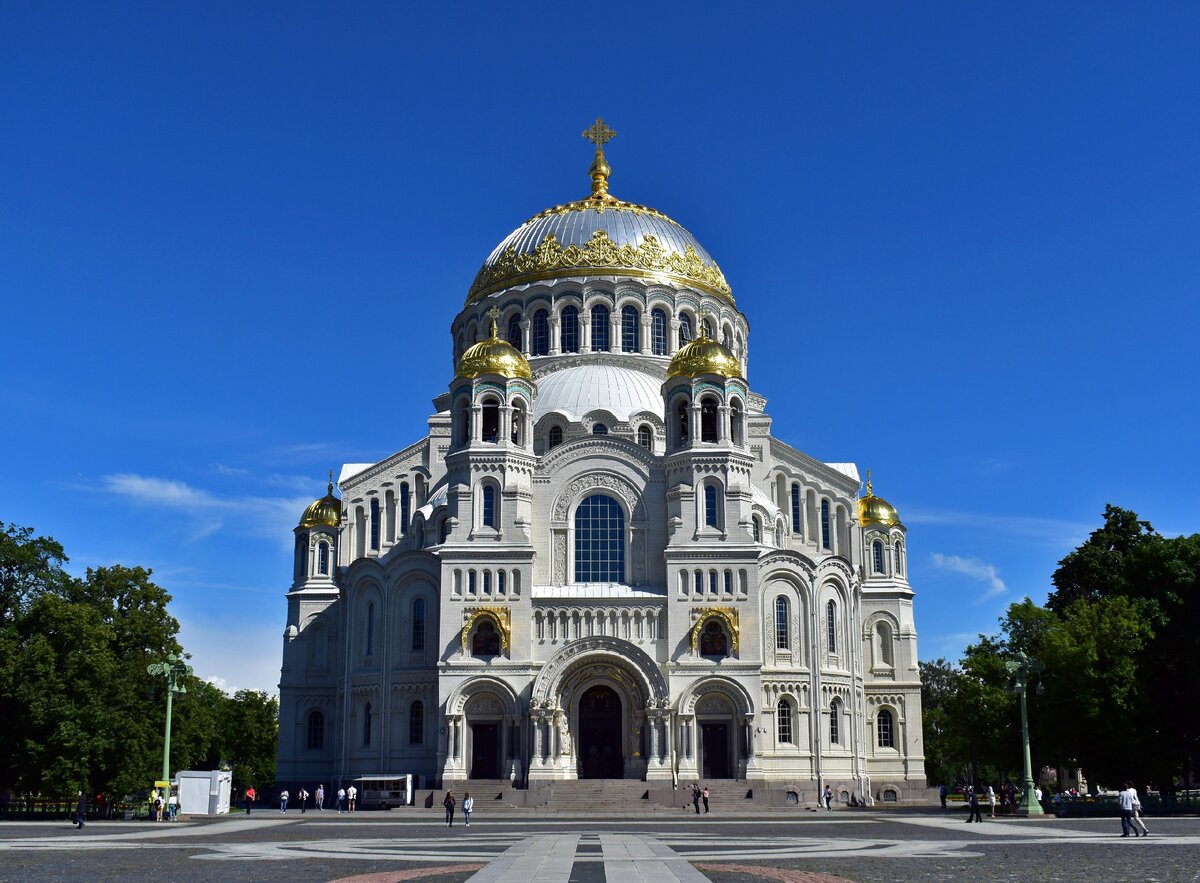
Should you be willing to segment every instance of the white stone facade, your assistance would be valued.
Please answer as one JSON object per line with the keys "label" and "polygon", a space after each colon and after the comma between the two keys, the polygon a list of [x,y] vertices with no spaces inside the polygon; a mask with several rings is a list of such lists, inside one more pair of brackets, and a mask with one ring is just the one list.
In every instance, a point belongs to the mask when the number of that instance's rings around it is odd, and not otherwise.
{"label": "white stone facade", "polygon": [[[667,377],[683,334],[706,320],[748,376],[749,324],[728,298],[701,288],[615,273],[564,275],[511,286],[471,301],[453,321],[454,359],[487,334],[487,310],[498,307],[500,338],[512,336],[532,367],[532,380],[494,375],[455,379],[437,400],[426,437],[378,463],[342,467],[340,523],[297,528],[297,570],[289,593],[280,692],[279,783],[327,782],[373,774],[417,773],[423,786],[468,779],[508,780],[520,787],[548,780],[623,777],[670,783],[733,777],[813,794],[827,783],[839,794],[885,800],[914,798],[925,786],[913,593],[905,577],[905,530],[899,523],[860,523],[860,479],[854,465],[821,463],[772,436],[764,400],[739,377]],[[607,309],[609,350],[591,322],[604,317]]]}

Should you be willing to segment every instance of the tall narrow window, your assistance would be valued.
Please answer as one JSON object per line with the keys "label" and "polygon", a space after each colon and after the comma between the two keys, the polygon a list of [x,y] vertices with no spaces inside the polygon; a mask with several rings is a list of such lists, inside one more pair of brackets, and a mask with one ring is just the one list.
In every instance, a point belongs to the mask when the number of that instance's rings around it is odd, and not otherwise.
{"label": "tall narrow window", "polygon": [[879,649],[879,659],[880,663],[886,666],[892,666],[894,662],[892,630],[886,622],[877,623],[876,631]]}
{"label": "tall narrow window", "polygon": [[792,731],[792,711],[791,706],[787,699],[781,699],[777,706],[778,742],[788,744],[793,742]]}
{"label": "tall narrow window", "polygon": [[711,320],[703,320],[703,326],[705,334],[709,339],[715,340],[717,339],[714,326]]}
{"label": "tall narrow window", "polygon": [[563,440],[563,431],[561,427],[557,426],[553,426],[549,431],[548,438],[548,448],[552,449],[562,444]]}
{"label": "tall narrow window", "polygon": [[592,352],[601,351],[608,351],[610,347],[610,314],[608,308],[602,305],[595,305],[591,311],[591,348]]}
{"label": "tall narrow window", "polygon": [[561,351],[565,353],[579,353],[579,318],[578,309],[573,306],[567,306],[562,310],[560,322]]}
{"label": "tall narrow window", "polygon": [[409,743],[415,745],[423,744],[424,740],[424,712],[423,703],[419,700],[415,700],[410,707],[409,730]]}
{"label": "tall narrow window", "polygon": [[717,491],[714,485],[706,484],[704,490],[705,525],[711,527],[718,527],[717,508]]}
{"label": "tall narrow window", "polygon": [[831,600],[827,603],[826,614],[826,619],[828,651],[831,655],[837,653],[837,606],[835,601]]}
{"label": "tall narrow window", "polygon": [[652,433],[649,426],[643,424],[638,428],[637,435],[637,441],[638,445],[646,449],[652,449]]}
{"label": "tall narrow window", "polygon": [[894,719],[891,711],[887,709],[880,709],[877,715],[877,745],[881,748],[894,748]]}
{"label": "tall narrow window", "polygon": [[713,443],[718,442],[718,403],[713,397],[707,397],[702,400],[701,407],[701,441]]}
{"label": "tall narrow window", "polygon": [[438,540],[439,544],[445,544],[447,540],[449,531],[449,518],[444,517],[439,521],[438,534]]}
{"label": "tall narrow window", "polygon": [[894,552],[895,575],[898,577],[903,576],[903,546],[898,540],[895,545]]}
{"label": "tall narrow window", "polygon": [[687,444],[689,436],[689,413],[688,404],[685,399],[678,406],[676,414],[677,426],[680,440],[680,444]]}
{"label": "tall narrow window", "polygon": [[789,602],[787,598],[781,595],[776,597],[775,606],[775,643],[777,649],[789,650],[791,646],[790,631],[790,619]]}
{"label": "tall narrow window", "polygon": [[735,399],[730,404],[730,428],[732,444],[740,446],[745,445],[745,421],[741,405],[739,401]]}
{"label": "tall narrow window", "polygon": [[483,573],[483,595],[490,595],[492,590],[492,575],[490,570],[485,570]]}
{"label": "tall narrow window", "polygon": [[678,345],[681,348],[693,338],[693,330],[692,321],[690,315],[686,313],[681,313],[679,318]]}
{"label": "tall narrow window", "polygon": [[325,542],[318,543],[318,573],[322,575],[329,575],[329,552],[330,548],[329,544]]}
{"label": "tall narrow window", "polygon": [[372,706],[369,702],[364,705],[363,730],[362,743],[364,747],[371,745],[372,727]]}
{"label": "tall narrow window", "polygon": [[499,438],[500,413],[499,402],[494,399],[488,399],[483,403],[481,415],[481,441],[489,443],[497,443]]}
{"label": "tall narrow window", "polygon": [[732,597],[733,593],[733,575],[731,570],[726,570],[724,573],[724,592],[727,597]]}
{"label": "tall narrow window", "polygon": [[625,577],[625,515],[619,504],[613,499],[605,495],[597,494],[588,497],[581,502],[575,514],[574,523],[575,581],[581,583],[622,583]]}
{"label": "tall narrow window", "polygon": [[412,610],[410,643],[412,651],[421,651],[425,650],[426,616],[426,603],[424,599],[418,598],[413,601]]}
{"label": "tall narrow window", "polygon": [[308,546],[306,538],[302,538],[298,537],[296,541],[296,551],[294,559],[295,563],[294,572],[294,579],[297,581],[303,581],[308,575]]}
{"label": "tall narrow window", "polygon": [[375,606],[373,602],[368,604],[366,615],[366,625],[365,636],[364,655],[370,656],[373,652],[373,646],[375,626]]}
{"label": "tall narrow window", "polygon": [[505,595],[506,572],[503,570],[498,570],[496,577],[496,586],[498,595]]}
{"label": "tall narrow window", "polygon": [[621,313],[621,346],[622,352],[635,353],[640,351],[640,314],[635,306],[624,306]]}
{"label": "tall narrow window", "polygon": [[752,519],[753,538],[755,543],[761,543],[763,526],[761,518],[755,515]]}
{"label": "tall narrow window", "polygon": [[830,509],[829,500],[822,499],[820,509],[822,549],[831,549]]}
{"label": "tall narrow window", "polygon": [[718,593],[718,576],[716,570],[709,570],[709,595],[715,598]]}
{"label": "tall narrow window", "polygon": [[667,321],[665,311],[655,308],[651,315],[652,351],[654,355],[666,355],[667,349]]}
{"label": "tall narrow window", "polygon": [[324,746],[324,734],[325,726],[323,713],[318,710],[310,711],[307,721],[307,735],[306,746],[308,750],[323,750]]}
{"label": "tall narrow window", "polygon": [[534,314],[532,334],[532,355],[537,356],[547,355],[549,351],[549,315],[547,310],[541,309]]}
{"label": "tall narrow window", "polygon": [[792,532],[796,534],[802,533],[801,498],[801,491],[798,483],[791,484],[791,492],[790,496],[791,506]]}
{"label": "tall narrow window", "polygon": [[379,501],[377,497],[372,497],[370,503],[370,549],[376,551],[380,549],[381,517]]}
{"label": "tall narrow window", "polygon": [[497,527],[496,510],[496,490],[494,486],[490,484],[485,484],[482,490],[482,522],[484,526],[495,529]]}
{"label": "tall narrow window", "polygon": [[876,539],[872,544],[873,568],[873,572],[877,574],[884,574],[884,550],[883,543]]}
{"label": "tall narrow window", "polygon": [[523,349],[522,342],[521,315],[518,313],[513,313],[508,320],[507,342],[515,348],[519,350]]}
{"label": "tall narrow window", "polygon": [[411,498],[409,484],[403,481],[400,486],[399,507],[400,505],[400,533],[405,536],[409,532],[410,520]]}
{"label": "tall narrow window", "polygon": [[839,744],[840,740],[840,704],[836,698],[830,703],[830,744]]}

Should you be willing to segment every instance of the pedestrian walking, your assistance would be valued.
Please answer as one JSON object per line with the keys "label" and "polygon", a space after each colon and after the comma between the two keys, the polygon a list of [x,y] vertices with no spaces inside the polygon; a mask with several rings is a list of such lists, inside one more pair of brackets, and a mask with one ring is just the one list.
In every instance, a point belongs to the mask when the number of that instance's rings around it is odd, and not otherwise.
{"label": "pedestrian walking", "polygon": [[704,810],[706,814],[710,811],[709,808],[709,789],[707,786],[703,786],[701,794],[704,806]]}
{"label": "pedestrian walking", "polygon": [[168,812],[168,820],[172,822],[176,821],[178,809],[178,796],[173,790],[168,799],[168,804],[167,808]]}
{"label": "pedestrian walking", "polygon": [[1140,834],[1139,830],[1134,825],[1132,820],[1135,805],[1139,802],[1132,781],[1126,780],[1124,784],[1124,788],[1118,795],[1122,832],[1122,837],[1128,837],[1131,830],[1136,838]]}
{"label": "pedestrian walking", "polygon": [[345,811],[346,795],[346,790],[343,788],[339,788],[337,794],[338,813],[340,814]]}
{"label": "pedestrian walking", "polygon": [[86,805],[86,799],[81,790],[77,792],[77,805],[73,820],[75,822],[77,830],[83,828],[85,823]]}
{"label": "pedestrian walking", "polygon": [[1136,792],[1136,788],[1133,788],[1133,794],[1134,800],[1132,816],[1132,823],[1141,829],[1141,836],[1148,836],[1149,832],[1141,817],[1142,806]]}
{"label": "pedestrian walking", "polygon": [[822,799],[825,805],[827,811],[831,812],[833,807],[831,807],[833,795],[830,787],[826,785],[823,792]]}
{"label": "pedestrian walking", "polygon": [[315,806],[318,811],[323,811],[323,807],[325,795],[323,784],[319,784],[316,789],[314,797]]}
{"label": "pedestrian walking", "polygon": [[164,803],[161,793],[156,793],[154,800],[154,804],[155,820],[159,822],[163,821]]}
{"label": "pedestrian walking", "polygon": [[462,804],[462,810],[465,821],[465,826],[469,827],[471,823],[470,820],[474,802],[470,792],[465,792]]}
{"label": "pedestrian walking", "polygon": [[968,795],[969,813],[967,823],[974,822],[982,823],[982,820],[977,790],[973,786],[968,789]]}
{"label": "pedestrian walking", "polygon": [[306,802],[310,794],[302,787],[298,793],[298,797],[300,802],[302,815],[306,813]]}
{"label": "pedestrian walking", "polygon": [[289,797],[289,792],[285,789],[280,792],[280,814],[286,814],[287,805]]}
{"label": "pedestrian walking", "polygon": [[994,820],[996,817],[996,810],[997,796],[992,786],[990,784],[987,788],[986,796],[990,807],[990,815]]}
{"label": "pedestrian walking", "polygon": [[446,822],[448,827],[452,826],[454,813],[456,805],[456,801],[452,791],[447,791],[443,801],[443,806],[445,810],[446,818]]}
{"label": "pedestrian walking", "polygon": [[354,812],[356,808],[357,789],[353,784],[347,789],[348,809],[349,812]]}
{"label": "pedestrian walking", "polygon": [[946,784],[939,785],[939,796],[942,809],[947,809],[947,798],[948,790]]}
{"label": "pedestrian walking", "polygon": [[251,786],[246,789],[244,800],[248,817],[251,812],[252,805],[256,798],[256,792],[253,786]]}
{"label": "pedestrian walking", "polygon": [[694,783],[692,787],[692,800],[696,815],[700,814],[700,805],[701,793],[699,783]]}

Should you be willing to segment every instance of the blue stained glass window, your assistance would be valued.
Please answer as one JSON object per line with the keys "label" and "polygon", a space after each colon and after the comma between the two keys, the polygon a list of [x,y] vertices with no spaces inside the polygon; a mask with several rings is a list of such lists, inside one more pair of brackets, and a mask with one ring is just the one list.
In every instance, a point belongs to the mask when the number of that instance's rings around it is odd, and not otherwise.
{"label": "blue stained glass window", "polygon": [[533,327],[532,355],[537,356],[547,355],[549,351],[549,330],[548,311],[541,309],[534,314]]}
{"label": "blue stained glass window", "polygon": [[820,512],[822,548],[827,549],[831,549],[830,508],[829,500],[822,500]]}
{"label": "blue stained glass window", "polygon": [[877,540],[872,543],[873,559],[873,572],[879,574],[884,574],[884,547],[881,541]]}
{"label": "blue stained glass window", "polygon": [[791,487],[791,506],[792,528],[792,533],[800,533],[802,529],[801,512],[801,495],[799,485],[794,483]]}
{"label": "blue stained glass window", "polygon": [[572,305],[563,309],[561,315],[561,351],[575,353],[579,352],[579,330],[578,309]]}
{"label": "blue stained glass window", "polygon": [[621,347],[623,352],[635,353],[640,351],[640,317],[637,309],[632,306],[627,306],[622,309],[621,315],[622,325],[622,334]]}
{"label": "blue stained glass window", "polygon": [[606,425],[602,423],[597,423],[593,425],[592,432],[593,436],[602,436],[608,434],[608,429]]}
{"label": "blue stained glass window", "polygon": [[706,526],[717,527],[717,494],[716,489],[713,485],[707,484],[704,490],[705,520]]}
{"label": "blue stained glass window", "polygon": [[840,711],[838,702],[836,699],[831,702],[830,709],[830,744],[838,744],[840,740]]}
{"label": "blue stained glass window", "polygon": [[667,351],[667,344],[666,340],[667,328],[667,321],[665,312],[659,308],[652,311],[652,350],[654,355],[665,355]]}
{"label": "blue stained glass window", "polygon": [[370,502],[370,548],[373,550],[379,550],[380,546],[380,536],[381,524],[379,499],[373,497]]}
{"label": "blue stained glass window", "polygon": [[373,652],[373,646],[375,623],[375,607],[373,603],[369,603],[367,609],[367,616],[364,655],[371,655]]}
{"label": "blue stained glass window", "polygon": [[416,651],[423,651],[425,647],[425,612],[426,608],[424,599],[418,598],[413,601],[412,609],[411,632],[411,650]]}
{"label": "blue stained glass window", "polygon": [[775,604],[775,619],[776,645],[777,649],[790,649],[790,622],[789,603],[787,598],[783,596],[777,596]]}
{"label": "blue stained glass window", "polygon": [[827,634],[828,652],[832,654],[837,653],[837,604],[831,599],[827,604]]}
{"label": "blue stained glass window", "polygon": [[328,575],[329,571],[329,544],[323,542],[318,545],[318,572],[322,575]]}
{"label": "blue stained glass window", "polygon": [[588,497],[581,502],[575,514],[575,582],[623,582],[625,577],[625,515],[619,504],[613,499],[605,495],[597,494]]}
{"label": "blue stained glass window", "polygon": [[485,527],[496,528],[496,490],[494,486],[489,484],[483,487],[482,515],[482,522]]}
{"label": "blue stained glass window", "polygon": [[591,311],[591,351],[608,351],[610,347],[610,338],[609,311],[607,307],[600,305],[595,305]]}
{"label": "blue stained glass window", "polygon": [[410,518],[410,510],[411,502],[409,485],[406,481],[400,484],[400,530],[401,534],[407,534],[409,530]]}

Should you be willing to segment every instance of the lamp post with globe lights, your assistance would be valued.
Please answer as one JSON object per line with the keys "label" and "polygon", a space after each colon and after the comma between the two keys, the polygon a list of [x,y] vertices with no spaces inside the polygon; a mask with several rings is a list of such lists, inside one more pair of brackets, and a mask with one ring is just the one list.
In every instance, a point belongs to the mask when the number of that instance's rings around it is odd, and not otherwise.
{"label": "lamp post with globe lights", "polygon": [[[1033,780],[1026,699],[1026,693],[1030,679],[1044,670],[1045,666],[1039,661],[1029,658],[1025,653],[1018,653],[1014,659],[1006,661],[1005,667],[1013,678],[1012,691],[1018,694],[1020,703],[1024,770],[1024,789],[1023,794],[1014,810],[1017,815],[1027,816],[1045,814],[1035,795],[1035,784]],[[1036,689],[1039,696],[1045,691],[1040,681]]]}
{"label": "lamp post with globe lights", "polygon": [[170,782],[169,762],[173,698],[174,693],[187,693],[185,679],[192,676],[194,670],[175,654],[171,653],[164,662],[147,665],[148,674],[165,677],[167,681],[167,701],[163,760],[162,781]]}

